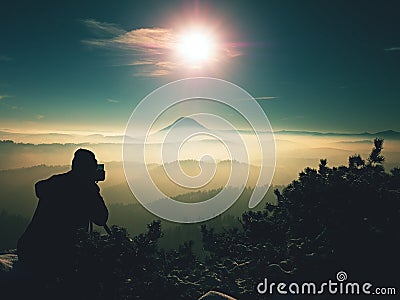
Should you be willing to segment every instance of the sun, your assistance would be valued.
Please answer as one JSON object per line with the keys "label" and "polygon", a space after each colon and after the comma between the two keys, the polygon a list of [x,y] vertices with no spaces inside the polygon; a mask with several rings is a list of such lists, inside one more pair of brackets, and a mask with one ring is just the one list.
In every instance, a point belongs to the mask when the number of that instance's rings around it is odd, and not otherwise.
{"label": "sun", "polygon": [[214,45],[212,37],[205,32],[197,31],[193,31],[188,33],[182,34],[178,43],[178,51],[182,58],[191,63],[199,63],[204,62],[212,58],[214,49]]}

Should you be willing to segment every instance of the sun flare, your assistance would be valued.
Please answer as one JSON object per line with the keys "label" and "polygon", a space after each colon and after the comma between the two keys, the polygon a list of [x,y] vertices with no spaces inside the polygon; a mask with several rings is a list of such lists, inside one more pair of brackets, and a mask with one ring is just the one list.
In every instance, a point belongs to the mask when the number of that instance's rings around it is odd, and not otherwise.
{"label": "sun flare", "polygon": [[208,60],[212,57],[214,49],[212,38],[204,32],[197,31],[195,32],[191,32],[187,34],[182,35],[178,44],[178,50],[180,55],[187,61],[193,63],[198,63],[203,62]]}

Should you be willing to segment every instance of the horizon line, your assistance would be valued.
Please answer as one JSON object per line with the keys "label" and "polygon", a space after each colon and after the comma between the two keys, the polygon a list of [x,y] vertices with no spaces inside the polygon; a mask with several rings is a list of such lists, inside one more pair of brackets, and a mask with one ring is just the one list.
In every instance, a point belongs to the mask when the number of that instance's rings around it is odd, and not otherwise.
{"label": "horizon line", "polygon": [[[35,132],[29,131],[16,131],[8,129],[0,129],[0,136],[5,134],[16,135],[49,135],[62,135],[69,136],[86,137],[99,135],[103,137],[132,137],[121,132],[107,131],[76,130],[67,130],[39,131]],[[343,131],[339,132],[331,130],[325,131],[308,130],[292,129],[280,129],[278,130],[273,130],[272,133],[275,134],[286,134],[290,133],[307,134],[332,135],[372,135],[381,133],[385,133],[400,134],[400,131],[389,129],[373,131]],[[250,131],[245,129],[237,129],[238,132],[243,131]],[[263,132],[269,133],[272,131],[264,131]],[[218,131],[225,131],[227,130],[221,129]]]}

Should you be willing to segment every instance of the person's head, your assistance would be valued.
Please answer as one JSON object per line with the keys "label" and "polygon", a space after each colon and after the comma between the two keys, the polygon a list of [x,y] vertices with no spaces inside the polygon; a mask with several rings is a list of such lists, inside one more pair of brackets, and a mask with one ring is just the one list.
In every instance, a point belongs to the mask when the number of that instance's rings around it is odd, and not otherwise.
{"label": "person's head", "polygon": [[72,171],[77,175],[83,179],[92,180],[94,180],[96,172],[97,165],[97,161],[95,157],[94,153],[86,149],[79,149],[74,153],[74,157],[72,161]]}

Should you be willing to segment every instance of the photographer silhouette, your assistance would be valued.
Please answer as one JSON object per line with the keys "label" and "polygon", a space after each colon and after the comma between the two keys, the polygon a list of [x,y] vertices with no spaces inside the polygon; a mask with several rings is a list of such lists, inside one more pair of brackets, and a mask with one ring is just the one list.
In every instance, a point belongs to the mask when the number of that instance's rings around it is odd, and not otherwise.
{"label": "photographer silhouette", "polygon": [[32,219],[26,230],[19,239],[17,249],[20,263],[23,267],[44,278],[68,278],[73,273],[73,258],[74,236],[79,229],[88,229],[89,221],[104,227],[108,218],[108,212],[96,181],[104,179],[104,170],[97,170],[97,161],[93,152],[85,149],[78,149],[75,153],[72,162],[72,170],[66,173],[55,175],[45,180],[40,181],[35,184],[35,190],[39,201]]}

